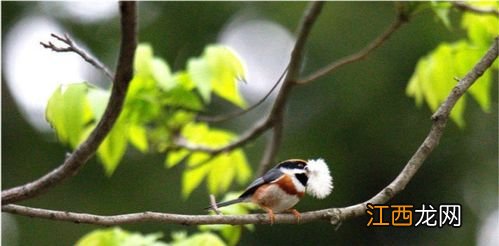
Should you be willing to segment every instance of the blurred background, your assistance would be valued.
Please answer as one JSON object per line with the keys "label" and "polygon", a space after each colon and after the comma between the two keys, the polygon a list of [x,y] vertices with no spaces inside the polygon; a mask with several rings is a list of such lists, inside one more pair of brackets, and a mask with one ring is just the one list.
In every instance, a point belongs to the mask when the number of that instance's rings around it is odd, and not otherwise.
{"label": "blurred background", "polygon": [[[326,77],[293,90],[287,107],[283,143],[276,159],[323,157],[329,164],[336,182],[333,194],[323,201],[306,197],[296,206],[299,211],[348,206],[367,200],[394,179],[429,132],[431,113],[427,106],[416,107],[413,99],[406,96],[405,88],[419,58],[430,52],[441,42],[451,42],[465,36],[458,23],[459,12],[452,11],[453,30],[446,29],[429,10],[415,17],[366,60],[349,65]],[[116,2],[2,2],[2,190],[36,179],[59,165],[69,149],[58,143],[44,117],[45,103],[58,84],[85,81],[107,88],[110,81],[74,54],[52,52],[41,47],[39,41],[52,41],[49,35],[67,33],[82,46],[114,70],[119,40],[119,22]],[[368,216],[346,221],[337,229],[323,221],[300,225],[257,225],[254,232],[244,231],[240,245],[290,245],[373,244],[492,245],[497,243],[498,225],[498,147],[497,82],[493,82],[492,113],[483,113],[475,101],[468,99],[465,115],[466,127],[461,129],[450,121],[440,144],[402,193],[395,197],[389,204],[412,204],[419,209],[423,203],[435,206],[449,203],[462,205],[462,227],[456,228],[447,226],[440,229],[426,227],[408,228],[366,227]],[[139,7],[139,41],[151,43],[157,56],[165,58],[173,70],[183,69],[189,57],[199,56],[206,44],[221,43],[231,46],[242,58],[248,71],[247,83],[239,87],[249,102],[256,102],[266,93],[283,71],[294,41],[294,31],[306,5],[302,2],[140,2]],[[181,199],[180,189],[181,165],[169,170],[164,167],[164,154],[145,155],[130,149],[112,177],[106,177],[102,167],[94,158],[75,176],[41,196],[21,203],[28,206],[106,215],[145,211],[191,214],[204,214],[202,209],[208,202],[208,195],[204,185],[194,192],[188,200]],[[330,62],[359,50],[381,33],[395,18],[394,4],[390,2],[328,2],[312,31],[307,47],[304,74],[308,74]],[[2,245],[71,245],[85,234],[100,227],[24,217],[2,213]],[[144,233],[163,232],[165,241],[171,241],[170,232],[181,230],[196,231],[196,227],[149,223],[121,226],[125,229]],[[263,115],[270,105],[270,101],[246,116],[220,125],[241,133]],[[244,148],[255,171],[262,155],[266,134]],[[219,114],[233,110],[232,106],[215,102],[209,113]],[[244,189],[234,184],[233,190]]]}

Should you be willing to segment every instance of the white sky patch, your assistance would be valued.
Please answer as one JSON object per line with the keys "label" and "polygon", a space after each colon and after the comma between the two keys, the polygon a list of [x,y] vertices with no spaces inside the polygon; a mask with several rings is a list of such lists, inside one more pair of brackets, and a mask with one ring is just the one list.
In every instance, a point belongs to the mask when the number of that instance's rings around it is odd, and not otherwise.
{"label": "white sky patch", "polygon": [[62,35],[66,32],[53,21],[47,18],[41,17],[28,17],[21,20],[7,33],[4,45],[4,71],[6,78],[7,85],[17,104],[22,114],[32,126],[41,131],[49,131],[50,127],[45,119],[45,109],[49,98],[58,85],[84,81],[84,67],[88,66],[80,57],[73,53],[57,53],[42,47],[39,42],[51,41],[57,45],[61,44],[50,36],[51,33]]}
{"label": "white sky patch", "polygon": [[43,2],[39,2],[42,6],[47,12],[52,13],[60,17],[71,19],[73,21],[78,21],[82,23],[90,23],[104,21],[112,18],[118,15],[118,2],[111,0],[100,1],[94,0],[88,0],[86,1],[81,1]]}
{"label": "white sky patch", "polygon": [[219,36],[219,42],[232,48],[241,58],[244,61],[247,74],[246,80],[248,84],[239,83],[241,91],[245,97],[251,102],[257,101],[265,95],[272,87],[281,75],[288,64],[292,48],[295,40],[293,36],[290,32],[280,25],[270,21],[262,19],[252,18],[248,12],[243,12],[235,17],[224,29]]}
{"label": "white sky patch", "polygon": [[485,218],[485,219],[480,226],[478,233],[477,241],[477,245],[482,246],[490,246],[499,245],[499,237],[498,239],[499,231],[499,210],[495,210]]}

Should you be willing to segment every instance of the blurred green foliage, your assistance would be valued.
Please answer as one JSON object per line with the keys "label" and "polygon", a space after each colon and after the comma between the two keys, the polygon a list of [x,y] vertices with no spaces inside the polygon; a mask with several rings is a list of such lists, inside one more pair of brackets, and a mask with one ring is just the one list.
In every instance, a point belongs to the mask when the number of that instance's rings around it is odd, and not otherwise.
{"label": "blurred green foliage", "polygon": [[[244,78],[244,71],[238,58],[227,48],[209,44],[201,57],[189,59],[187,71],[180,71],[173,74],[164,59],[154,57],[151,45],[143,44],[138,46],[134,63],[135,72],[124,104],[123,111],[110,133],[99,147],[97,153],[101,160],[108,175],[112,175],[126,151],[128,141],[142,153],[147,153],[150,145],[158,146],[155,150],[160,152],[176,147],[175,142],[177,132],[190,143],[214,148],[223,146],[235,139],[234,135],[221,129],[212,130],[205,124],[193,124],[196,113],[202,110],[210,101],[213,93],[241,107],[246,104],[236,87],[239,78]],[[75,148],[88,136],[102,116],[111,93],[107,90],[99,89],[85,82],[60,86],[48,100],[46,118],[55,130],[61,142],[66,143]],[[190,155],[188,163],[189,170],[185,172],[183,182],[183,193],[186,198],[207,175],[209,191],[218,194],[226,191],[235,175],[240,183],[245,183],[249,177],[250,171],[244,153],[239,149],[230,152],[213,158],[209,155],[201,152]],[[172,167],[191,153],[186,149],[181,148],[173,152],[173,157],[168,157],[168,167]]]}
{"label": "blurred green foliage", "polygon": [[[456,82],[449,78],[461,78],[466,75],[489,48],[495,37],[499,35],[499,18],[491,15],[479,15],[471,13],[465,13],[462,18],[461,26],[467,30],[468,35],[468,39],[464,39],[450,43],[442,43],[433,51],[419,61],[407,87],[407,95],[414,97],[418,106],[425,100],[434,112],[438,107],[447,97]],[[478,103],[485,112],[490,112],[491,106],[491,94],[493,74],[497,72],[499,62],[496,61],[494,66],[483,74],[470,89],[469,93]],[[451,113],[451,117],[459,126],[464,127],[464,117],[465,99],[462,100],[458,101]],[[436,12],[440,19],[444,19],[445,26],[450,27],[450,22],[448,16],[451,4],[444,2],[435,5],[438,10]],[[499,6],[498,2],[490,2],[484,6],[497,9]]]}
{"label": "blurred green foliage", "polygon": [[76,244],[76,246],[96,246],[98,245],[107,246],[164,246],[169,245],[157,240],[162,237],[161,233],[157,233],[153,234],[143,235],[139,233],[132,233],[124,230],[120,228],[116,227],[117,228],[101,229],[95,230],[81,238]]}
{"label": "blurred green foliage", "polygon": [[[237,88],[236,84],[240,79],[244,79],[244,70],[240,61],[228,48],[217,45],[208,45],[201,57],[188,59],[187,70],[173,73],[167,63],[162,58],[154,57],[152,47],[147,44],[140,44],[137,49],[134,64],[134,75],[124,104],[123,111],[113,128],[98,148],[97,153],[108,175],[113,173],[122,159],[129,143],[143,153],[147,153],[150,146],[162,146],[155,151],[167,151],[166,166],[170,169],[187,158],[185,171],[182,176],[182,196],[186,198],[206,179],[208,191],[212,194],[220,195],[228,190],[234,179],[241,185],[245,184],[252,173],[243,150],[237,149],[213,156],[203,151],[193,151],[176,145],[175,139],[181,138],[190,145],[214,148],[219,148],[231,143],[238,137],[226,130],[210,128],[207,123],[195,123],[195,117],[211,100],[212,93],[240,107],[246,104]],[[75,148],[87,137],[101,119],[110,95],[110,91],[97,88],[85,82],[60,86],[51,96],[47,105],[46,118],[54,129],[61,142],[66,143]],[[155,235],[141,237],[138,233],[130,234],[117,228],[113,230],[98,230],[82,238],[78,245],[158,245]],[[199,245],[201,241],[206,245],[226,245],[215,234],[203,232],[174,239],[174,245]],[[221,232],[231,245],[235,245],[240,237],[243,227],[210,227]],[[242,213],[247,211],[240,208],[236,212]]]}

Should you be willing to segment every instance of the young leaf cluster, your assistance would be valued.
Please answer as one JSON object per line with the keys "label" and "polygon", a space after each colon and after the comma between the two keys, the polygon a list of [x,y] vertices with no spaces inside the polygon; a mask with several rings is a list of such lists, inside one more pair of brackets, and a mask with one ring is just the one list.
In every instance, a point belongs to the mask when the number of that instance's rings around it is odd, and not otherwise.
{"label": "young leaf cluster", "polygon": [[165,246],[169,244],[157,240],[162,237],[162,233],[157,233],[149,234],[145,235],[140,233],[135,233],[124,230],[118,227],[113,227],[115,228],[110,228],[94,230],[80,238],[76,244],[76,246],[92,246],[96,245],[111,246],[133,246],[137,245],[148,246]]}
{"label": "young leaf cluster", "polygon": [[[117,168],[129,145],[143,153],[152,152],[166,153],[166,167],[172,167],[187,159],[187,170],[183,173],[182,193],[185,198],[206,179],[209,192],[217,194],[226,191],[234,180],[243,183],[249,178],[251,172],[244,153],[240,148],[213,156],[207,153],[195,152],[177,146],[176,142],[179,138],[191,145],[210,147],[220,147],[229,143],[235,139],[236,135],[226,130],[214,128],[203,122],[195,122],[196,115],[207,108],[214,94],[238,107],[245,107],[246,103],[237,88],[237,82],[245,77],[242,63],[230,49],[219,45],[208,45],[201,56],[189,59],[185,70],[172,72],[166,61],[154,55],[152,46],[146,44],[142,44],[137,47],[134,63],[134,75],[129,88],[122,112],[110,133],[97,150],[97,154],[102,163],[107,174],[111,175]],[[110,95],[109,90],[98,88],[86,82],[60,86],[52,95],[47,105],[46,118],[55,130],[59,139],[73,148],[79,145],[90,133],[102,116]]]}
{"label": "young leaf cluster", "polygon": [[[448,94],[455,84],[454,78],[458,79],[464,76],[473,66],[475,61],[479,59],[482,54],[486,52],[490,44],[499,33],[499,20],[497,16],[491,15],[480,15],[475,13],[465,12],[462,17],[461,22],[461,27],[467,30],[467,39],[462,39],[452,43],[442,43],[434,50],[424,57],[420,59],[408,84],[406,91],[407,95],[415,98],[416,103],[419,107],[423,102],[427,103],[432,111],[436,110],[440,104],[444,101]],[[475,99],[484,112],[489,112],[491,105],[491,94],[493,75],[492,70],[488,70],[483,75],[477,84],[470,88],[469,93],[466,97],[470,96]],[[465,100],[460,100],[451,113],[451,119],[461,127],[465,125],[463,115],[465,107]],[[444,20],[443,23],[450,23],[448,16],[448,9],[451,5],[443,3],[434,5],[439,18]],[[498,2],[490,2],[478,3],[472,2],[481,6],[485,6],[495,8],[499,7]],[[497,71],[498,66],[496,61],[494,67]]]}

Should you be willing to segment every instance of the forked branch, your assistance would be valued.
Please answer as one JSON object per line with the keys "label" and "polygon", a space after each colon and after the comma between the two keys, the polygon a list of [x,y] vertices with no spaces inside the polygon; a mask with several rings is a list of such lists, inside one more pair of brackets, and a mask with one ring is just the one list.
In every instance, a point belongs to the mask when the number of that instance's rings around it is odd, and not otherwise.
{"label": "forked branch", "polygon": [[64,38],[55,34],[51,34],[52,37],[66,44],[68,47],[60,47],[55,45],[49,41],[48,43],[40,42],[41,45],[45,48],[50,49],[56,52],[73,52],[77,54],[87,62],[96,68],[101,71],[112,81],[114,77],[110,71],[106,66],[83,49],[77,46],[77,44],[70,38],[68,34],[64,34]]}
{"label": "forked branch", "polygon": [[85,141],[77,147],[75,151],[65,159],[61,165],[47,174],[36,180],[21,186],[2,191],[2,204],[7,204],[23,200],[37,196],[48,189],[60,183],[67,178],[76,174],[81,167],[94,155],[98,147],[107,135],[111,129],[121,112],[129,84],[133,74],[133,63],[135,51],[137,44],[136,31],[137,27],[136,18],[136,2],[120,2],[121,22],[121,43],[116,72],[110,98],[104,114],[96,127]]}

